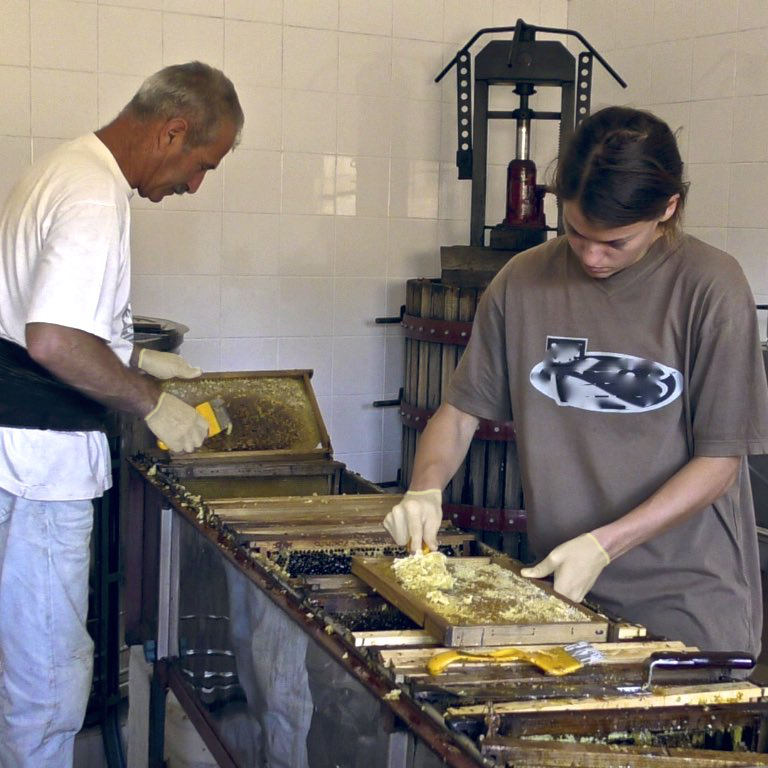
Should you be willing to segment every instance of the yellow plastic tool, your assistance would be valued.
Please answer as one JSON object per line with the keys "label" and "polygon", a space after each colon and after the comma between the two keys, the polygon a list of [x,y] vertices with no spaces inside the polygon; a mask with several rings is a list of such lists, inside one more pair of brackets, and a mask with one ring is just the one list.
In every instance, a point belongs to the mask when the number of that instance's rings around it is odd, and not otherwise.
{"label": "yellow plastic tool", "polygon": [[[423,554],[427,554],[431,551],[427,545],[423,542],[422,543],[422,548],[421,546],[422,552]],[[411,539],[409,538],[407,543],[406,545],[406,549],[409,553],[411,550]]]}
{"label": "yellow plastic tool", "polygon": [[[209,425],[208,438],[226,430],[229,435],[232,430],[232,421],[221,397],[216,397],[211,400],[198,404],[195,408],[206,420]],[[158,447],[162,450],[168,450],[167,445],[158,440]]]}
{"label": "yellow plastic tool", "polygon": [[518,647],[514,647],[485,652],[474,652],[463,650],[448,651],[434,655],[427,663],[427,671],[432,675],[437,675],[443,672],[449,665],[461,661],[468,661],[476,663],[499,663],[513,661],[523,661],[533,664],[547,674],[555,676],[561,676],[577,671],[585,665],[562,647],[556,647],[544,650],[528,650]]}

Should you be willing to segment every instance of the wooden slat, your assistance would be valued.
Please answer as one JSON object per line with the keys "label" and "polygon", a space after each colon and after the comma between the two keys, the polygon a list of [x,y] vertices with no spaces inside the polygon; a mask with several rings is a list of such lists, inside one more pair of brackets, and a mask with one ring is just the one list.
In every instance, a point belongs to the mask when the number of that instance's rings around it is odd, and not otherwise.
{"label": "wooden slat", "polygon": [[395,545],[388,533],[383,530],[380,523],[356,522],[352,525],[345,522],[337,523],[330,523],[319,521],[297,525],[288,525],[284,522],[273,521],[259,524],[241,523],[233,526],[237,533],[244,536],[264,536],[321,537],[339,536],[353,539],[355,535],[376,536],[381,536],[383,541],[388,541],[391,546]]}
{"label": "wooden slat", "polygon": [[[456,366],[456,350],[454,345],[442,345],[441,364],[441,381],[440,386],[441,396],[441,400],[447,389],[451,377]],[[445,285],[444,312],[443,316],[446,321],[454,321],[458,320],[459,312],[459,288]]]}
{"label": "wooden slat", "polygon": [[[428,345],[424,343],[418,342],[418,367],[415,405],[421,409],[427,408],[428,398],[428,377],[429,355]],[[419,317],[429,317],[431,305],[431,283],[427,280],[419,280],[420,286]]]}
{"label": "wooden slat", "polygon": [[437,644],[432,636],[422,630],[396,630],[392,631],[363,631],[353,632],[356,647],[380,647],[433,646]]}
{"label": "wooden slat", "polygon": [[625,623],[621,622],[613,625],[612,628],[614,636],[616,640],[632,640],[647,637],[648,633],[647,627],[637,624]]}
{"label": "wooden slat", "polygon": [[251,514],[237,511],[231,514],[220,515],[221,519],[234,526],[241,526],[265,528],[272,526],[299,528],[309,528],[321,526],[346,526],[350,529],[356,526],[369,527],[377,525],[379,530],[383,530],[381,524],[384,515],[367,515],[356,513],[340,515],[311,514],[313,513],[302,514],[297,511],[282,515],[268,514]]}
{"label": "wooden slat", "polygon": [[[670,686],[654,688],[648,693],[642,693],[583,699],[569,698],[526,701],[495,702],[493,706],[494,713],[500,715],[527,712],[546,712],[611,710],[620,709],[670,707],[697,707],[717,704],[744,703],[758,700],[766,696],[768,689],[746,682],[729,683],[688,686]],[[488,716],[488,708],[485,704],[461,707],[448,707],[445,714],[446,719]]]}
{"label": "wooden slat", "polygon": [[[435,411],[441,403],[442,376],[441,371],[443,344],[430,342],[426,344],[428,349],[427,390],[427,397],[426,408]],[[445,306],[445,287],[439,283],[432,283],[431,288],[429,317],[433,319],[443,319]]]}
{"label": "wooden slat", "polygon": [[302,510],[311,509],[319,509],[324,512],[332,513],[337,510],[341,511],[351,509],[363,511],[368,510],[380,510],[389,508],[401,500],[403,494],[393,494],[384,493],[376,494],[334,495],[320,496],[293,496],[205,499],[206,503],[211,509],[219,514],[224,514],[230,509],[279,510],[277,511],[296,509]]}
{"label": "wooden slat", "polygon": [[[419,356],[420,344],[417,340],[406,338],[405,382],[403,401],[409,404],[413,404],[417,402],[420,370],[420,361]],[[416,430],[403,426],[403,433],[404,440],[401,473],[401,483],[405,489],[409,487],[418,437]],[[407,281],[407,294],[406,313],[413,316],[421,316],[421,295],[424,281],[419,279]]]}
{"label": "wooden slat", "polygon": [[502,506],[508,509],[523,509],[522,488],[517,449],[517,445],[515,441],[508,441],[504,443],[505,455],[505,468]]}
{"label": "wooden slat", "polygon": [[504,739],[493,737],[484,742],[482,752],[496,765],[512,765],[516,768],[618,768],[719,768],[745,768],[757,766],[768,766],[768,754],[746,753],[645,746],[622,746],[581,743],[544,743],[521,739]]}
{"label": "wooden slat", "polygon": [[[369,549],[378,552],[390,552],[396,548],[390,536],[385,533],[373,535],[347,531],[336,536],[320,536],[313,532],[304,533],[292,531],[284,536],[276,536],[274,531],[261,533],[257,531],[245,533],[236,530],[237,535],[252,548],[269,551],[280,549],[291,549],[327,551],[349,550],[354,553],[362,553]],[[460,550],[472,541],[471,534],[450,534],[441,537],[441,543]]]}
{"label": "wooden slat", "polygon": [[[468,471],[467,470],[468,461],[466,458],[459,467],[452,479],[450,485],[450,502],[455,503],[472,503],[464,498]],[[475,312],[477,291],[465,288],[460,291],[459,297],[458,320],[464,322],[469,322],[473,320]],[[458,365],[465,347],[455,346],[454,351],[454,367]]]}
{"label": "wooden slat", "polygon": [[364,510],[350,509],[344,510],[321,511],[317,509],[268,510],[246,509],[214,510],[225,521],[235,523],[269,524],[276,523],[284,525],[315,524],[352,524],[357,523],[366,524],[381,523],[390,505],[380,509]]}
{"label": "wooden slat", "polygon": [[360,579],[350,574],[322,574],[320,575],[311,575],[301,577],[302,583],[308,587],[314,592],[328,592],[339,591],[346,592],[367,591],[367,586]]}
{"label": "wooden slat", "polygon": [[[625,643],[601,643],[596,647],[603,656],[598,665],[618,665],[641,664],[653,653],[659,651],[686,651],[695,649],[677,641],[655,641],[657,642]],[[382,662],[397,673],[409,679],[427,676],[426,665],[430,658],[451,649],[441,646],[429,648],[383,649],[379,651]],[[445,671],[482,666],[482,662],[461,661],[454,664]],[[552,645],[526,645],[526,650],[546,649]],[[473,652],[494,651],[494,647],[472,649]],[[512,661],[507,664],[513,666],[520,666],[522,662]]]}

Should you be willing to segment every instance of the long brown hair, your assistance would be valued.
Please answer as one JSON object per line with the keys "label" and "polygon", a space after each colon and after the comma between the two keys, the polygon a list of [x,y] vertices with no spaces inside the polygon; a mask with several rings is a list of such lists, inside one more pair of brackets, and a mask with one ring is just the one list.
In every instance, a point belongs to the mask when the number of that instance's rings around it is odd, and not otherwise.
{"label": "long brown hair", "polygon": [[553,190],[562,201],[575,201],[586,218],[597,225],[612,229],[642,221],[650,221],[663,215],[673,194],[680,197],[672,218],[660,224],[665,234],[670,235],[678,231],[688,185],[683,179],[683,164],[675,137],[667,124],[650,112],[627,107],[615,106],[602,109],[584,120],[576,130],[557,168]]}

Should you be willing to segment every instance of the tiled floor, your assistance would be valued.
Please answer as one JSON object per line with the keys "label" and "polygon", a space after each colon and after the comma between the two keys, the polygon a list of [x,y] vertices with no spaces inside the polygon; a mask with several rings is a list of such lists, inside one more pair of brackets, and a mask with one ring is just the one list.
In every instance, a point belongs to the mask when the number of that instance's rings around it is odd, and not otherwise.
{"label": "tiled floor", "polygon": [[74,768],[107,768],[102,739],[101,729],[97,727],[83,729],[78,735],[75,743]]}
{"label": "tiled floor", "polygon": [[[105,753],[102,730],[99,725],[84,727],[76,737],[73,768],[108,768]],[[128,704],[127,699],[122,702],[120,710],[120,721],[123,734],[123,749],[125,752],[125,723],[127,719]]]}
{"label": "tiled floor", "polygon": [[[169,694],[167,705],[166,730],[166,768],[213,768],[217,765],[173,695]],[[109,768],[105,755],[101,727],[85,727],[76,738],[73,768]],[[123,730],[123,752],[128,768],[145,768],[147,762],[127,753],[127,724],[128,704],[126,699],[121,716],[121,722]]]}

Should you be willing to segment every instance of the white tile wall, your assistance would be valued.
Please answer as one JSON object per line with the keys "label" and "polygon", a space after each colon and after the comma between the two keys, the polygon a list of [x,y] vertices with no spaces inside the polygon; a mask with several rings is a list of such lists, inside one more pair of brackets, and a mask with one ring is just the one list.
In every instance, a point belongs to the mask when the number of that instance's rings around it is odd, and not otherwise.
{"label": "white tile wall", "polygon": [[282,188],[282,213],[305,214],[334,214],[335,205],[336,159],[334,155],[304,154],[284,152],[282,159],[283,163]]}
{"label": "white tile wall", "polygon": [[313,371],[312,386],[318,398],[332,395],[332,361],[333,339],[329,337],[285,337],[279,339],[279,345],[277,366],[282,370],[293,369],[309,369]]}
{"label": "white tile wall", "polygon": [[387,276],[387,266],[388,221],[384,218],[368,218],[359,216],[338,217],[336,221],[336,233],[334,271],[336,275],[343,276],[370,277]]}
{"label": "white tile wall", "polygon": [[[335,212],[342,216],[387,217],[389,208],[389,194],[390,162],[389,158],[350,156],[339,155],[336,159],[335,168]],[[316,202],[323,206],[319,212],[332,212],[334,207],[325,205],[328,201],[324,197]],[[332,188],[334,184],[326,178],[322,178],[323,189]],[[325,157],[326,166],[330,171],[332,158]],[[301,190],[296,189],[297,198],[302,195]]]}
{"label": "white tile wall", "polygon": [[395,38],[401,38],[438,41],[443,40],[444,8],[444,0],[394,0],[393,7],[393,33]]}
{"label": "white tile wall", "polygon": [[332,335],[333,314],[334,280],[329,277],[286,277],[279,280],[279,292],[275,298],[278,302],[278,332],[281,337],[311,337]]}
{"label": "white tile wall", "polygon": [[283,275],[302,276],[327,276],[333,274],[335,239],[334,217],[330,216],[283,215],[280,219],[280,251],[279,273]]}
{"label": "white tile wall", "polygon": [[85,72],[51,69],[40,69],[32,68],[31,73],[31,119],[32,135],[53,138],[70,138],[92,130],[97,121],[97,90],[98,82],[96,72]]}
{"label": "white tile wall", "polygon": [[333,333],[334,337],[355,336],[382,336],[385,330],[383,326],[375,323],[375,318],[385,315],[386,297],[386,279],[365,277],[339,277],[335,281],[336,300],[334,304]]}
{"label": "white tile wall", "polygon": [[31,62],[33,67],[88,71],[95,71],[97,56],[97,6],[68,0],[31,0]]}
{"label": "white tile wall", "polygon": [[392,50],[392,38],[388,36],[365,34],[340,33],[338,39],[338,89],[340,93],[349,93],[365,95],[389,97],[391,90]]}
{"label": "white tile wall", "polygon": [[262,87],[282,87],[282,30],[280,25],[226,18],[224,30],[224,68],[229,77],[238,85],[252,85]]}
{"label": "white tile wall", "polygon": [[279,331],[279,320],[280,282],[278,278],[266,276],[223,276],[221,280],[221,336],[229,338],[276,337]]}
{"label": "white tile wall", "polygon": [[388,157],[390,152],[392,124],[392,104],[390,99],[382,97],[339,93],[336,99],[336,127],[337,151],[344,155],[354,155]]}
{"label": "white tile wall", "polygon": [[224,180],[224,210],[257,213],[279,213],[281,206],[281,156],[279,152],[251,150],[238,147],[232,157],[232,162],[225,162],[222,173]]}
{"label": "white tile wall", "polygon": [[171,12],[215,16],[216,17],[222,17],[224,10],[224,0],[163,0],[163,10]]}
{"label": "white tile wall", "polygon": [[259,0],[255,2],[251,0],[224,0],[224,14],[226,18],[238,19],[252,21],[268,22],[278,24],[282,23],[283,0]]}
{"label": "white tile wall", "polygon": [[220,211],[173,211],[157,209],[137,210],[132,215],[132,230],[133,266],[135,273],[174,275],[184,274],[201,275],[221,275],[222,215]]}
{"label": "white tile wall", "polygon": [[734,121],[734,101],[730,98],[696,101],[690,105],[690,129],[688,135],[688,163],[717,163],[728,162],[732,155],[732,133]]}
{"label": "white tile wall", "polygon": [[144,76],[160,68],[163,64],[162,58],[163,42],[163,17],[161,13],[144,7],[134,8],[117,6],[111,7],[100,7],[98,15],[98,67],[100,72]]}
{"label": "white tile wall", "polygon": [[269,214],[224,212],[222,222],[222,233],[221,256],[222,274],[235,275],[277,275],[280,253],[280,215]]}
{"label": "white tile wall", "polygon": [[[219,367],[215,370],[234,371],[244,371],[275,370],[280,368],[278,353],[278,340],[274,338],[245,338],[222,339]],[[195,343],[195,339],[184,343],[184,354],[189,355],[190,345]],[[201,343],[205,349],[212,347],[211,340],[203,340]]]}
{"label": "white tile wall", "polygon": [[339,0],[339,29],[344,31],[362,33],[385,35],[390,35],[392,30],[392,10],[393,0]]}
{"label": "white tile wall", "polygon": [[765,24],[762,28],[746,30],[738,33],[736,44],[737,48],[736,57],[736,95],[742,95],[763,94],[768,93],[768,57],[766,50]]}
{"label": "white tile wall", "polygon": [[325,29],[337,29],[339,20],[339,7],[338,0],[284,0],[283,21],[285,25]]}
{"label": "white tile wall", "polygon": [[163,65],[173,64],[182,61],[198,59],[218,68],[223,68],[224,19],[220,17],[216,18],[205,16],[177,13],[163,15]]}
{"label": "white tile wall", "polygon": [[[157,204],[134,200],[134,308],[137,313],[172,318],[191,326],[184,345],[187,357],[209,369],[313,368],[315,387],[338,457],[371,479],[393,480],[399,461],[399,428],[395,412],[371,408],[371,401],[395,397],[404,377],[399,327],[375,325],[374,317],[398,315],[408,278],[439,276],[439,245],[468,242],[470,183],[456,179],[454,73],[435,85],[433,77],[479,27],[513,25],[519,16],[531,23],[574,27],[588,39],[629,82],[627,91],[614,86],[595,63],[593,104],[620,102],[652,108],[676,127],[693,184],[687,221],[696,234],[734,253],[744,266],[756,296],[768,301],[766,210],[768,206],[768,4],[763,0],[253,0],[2,0],[0,14],[0,197],[34,155],[112,119],[146,76],[167,63],[196,57],[222,67],[236,84],[247,115],[242,143],[194,196]],[[506,160],[514,149],[508,125],[494,130],[489,173],[488,221],[502,218]],[[534,134],[534,154],[542,172],[555,154],[555,134],[548,125]],[[543,106],[556,93],[537,95]]]}
{"label": "white tile wall", "polygon": [[16,136],[0,136],[0,167],[4,168],[0,178],[0,201],[4,201],[11,189],[15,180],[31,162],[32,146],[29,138]]}
{"label": "white tile wall", "polygon": [[29,0],[5,0],[0,6],[0,64],[6,64],[24,66],[30,66],[30,5]]}
{"label": "white tile wall", "polygon": [[338,41],[338,34],[334,31],[285,26],[283,33],[283,88],[313,90],[335,93],[337,89],[339,64]]}
{"label": "white tile wall", "polygon": [[111,121],[119,112],[140,86],[143,78],[139,75],[126,75],[101,72],[98,76],[98,122],[101,126]]}
{"label": "white tile wall", "polygon": [[5,127],[5,136],[21,136],[28,137],[30,133],[30,73],[28,69],[22,67],[0,66],[0,79],[3,83],[3,96],[0,102],[0,123]]}
{"label": "white tile wall", "polygon": [[282,101],[283,107],[283,136],[282,145],[283,149],[290,152],[335,153],[337,146],[337,119],[336,93],[287,89],[283,93]]}

